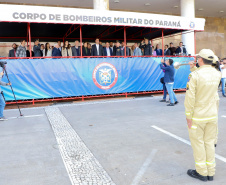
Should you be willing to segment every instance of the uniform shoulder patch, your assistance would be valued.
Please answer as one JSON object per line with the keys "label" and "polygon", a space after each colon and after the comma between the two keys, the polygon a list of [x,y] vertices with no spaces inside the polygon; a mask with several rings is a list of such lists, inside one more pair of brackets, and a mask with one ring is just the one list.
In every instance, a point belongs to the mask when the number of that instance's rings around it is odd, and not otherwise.
{"label": "uniform shoulder patch", "polygon": [[188,81],[189,82],[192,76],[192,74],[189,74]]}

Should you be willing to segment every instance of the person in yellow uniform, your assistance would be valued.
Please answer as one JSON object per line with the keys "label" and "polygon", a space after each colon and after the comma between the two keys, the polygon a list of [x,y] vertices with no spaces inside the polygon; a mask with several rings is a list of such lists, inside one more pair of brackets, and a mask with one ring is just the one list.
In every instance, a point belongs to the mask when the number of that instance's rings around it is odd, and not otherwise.
{"label": "person in yellow uniform", "polygon": [[221,73],[214,68],[213,65],[216,65],[216,61],[214,59],[214,52],[208,49],[202,49],[197,56],[198,62],[200,67],[190,74],[188,79],[187,88],[184,105],[185,105],[185,111],[190,139],[195,161],[195,170],[189,169],[187,172],[188,175],[192,177],[203,181],[212,180],[215,173],[215,150],[214,143],[217,136],[218,109],[217,101],[217,96],[218,88],[221,78]]}
{"label": "person in yellow uniform", "polygon": [[[216,70],[220,71],[219,65],[220,66],[219,62],[219,58],[215,55],[214,55],[212,67],[215,67]],[[192,62],[189,62],[191,72],[192,72],[198,69],[196,66],[196,61]],[[218,92],[216,94],[216,102],[218,110],[219,110],[219,100],[220,100]],[[215,139],[214,146],[217,147],[218,135],[218,123],[217,126],[217,134]]]}

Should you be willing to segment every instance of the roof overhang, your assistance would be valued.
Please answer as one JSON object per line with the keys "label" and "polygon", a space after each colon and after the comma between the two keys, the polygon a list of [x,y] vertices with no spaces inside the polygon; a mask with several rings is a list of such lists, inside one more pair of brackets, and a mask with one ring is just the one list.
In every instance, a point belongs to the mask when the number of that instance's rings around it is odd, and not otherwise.
{"label": "roof overhang", "polygon": [[178,16],[155,14],[140,13],[117,11],[102,11],[87,9],[68,8],[56,7],[37,6],[17,5],[0,4],[0,22],[19,22],[42,23],[65,24],[73,24],[96,25],[121,26],[142,27],[159,28],[168,29],[189,30],[204,31],[205,19],[201,18],[189,18]]}

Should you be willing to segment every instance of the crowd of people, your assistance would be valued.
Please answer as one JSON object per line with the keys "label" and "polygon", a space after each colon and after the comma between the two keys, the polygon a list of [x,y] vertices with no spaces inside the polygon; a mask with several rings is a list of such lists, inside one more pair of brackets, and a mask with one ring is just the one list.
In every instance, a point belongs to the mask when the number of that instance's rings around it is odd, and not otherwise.
{"label": "crowd of people", "polygon": [[[171,59],[169,59],[165,61],[162,58],[160,66],[164,73],[164,77],[161,78],[160,81],[163,85],[163,99],[159,101],[161,102],[165,102],[170,103],[166,106],[174,106],[174,105],[179,103],[173,90],[174,79],[175,73],[175,69],[173,63],[175,62]],[[221,81],[219,85],[219,88],[221,85],[222,96],[225,97],[226,97],[225,87],[226,83],[226,58],[220,59],[219,57],[215,56],[214,60],[216,61],[216,64],[212,66],[214,67],[219,71],[221,72]],[[195,64],[195,62],[189,62],[190,67],[193,68]],[[168,91],[169,97],[169,101],[166,101],[167,93]],[[196,68],[199,67],[200,67],[198,63],[196,64]]]}
{"label": "crowd of people", "polygon": [[[42,45],[37,38],[34,43],[33,49],[30,56],[29,44],[26,49],[26,41],[22,39],[19,46],[14,43],[9,53],[8,57],[64,57],[81,56],[81,50],[82,52],[82,56],[125,56],[125,52],[127,56],[163,56],[163,52],[165,56],[179,55],[182,56],[188,55],[186,49],[183,45],[183,41],[179,43],[179,46],[175,47],[172,42],[168,45],[164,45],[164,52],[160,48],[158,44],[154,47],[149,39],[145,39],[140,43],[135,43],[130,47],[126,46],[125,42],[116,41],[115,43],[111,42],[106,42],[104,46],[102,42],[100,42],[99,38],[95,38],[95,44],[91,45],[89,42],[84,42],[82,46],[82,51],[81,46],[78,40],[75,41],[73,46],[67,41],[63,42],[63,47],[61,41],[59,41],[52,46],[48,43]],[[126,52],[125,50],[126,47]]]}

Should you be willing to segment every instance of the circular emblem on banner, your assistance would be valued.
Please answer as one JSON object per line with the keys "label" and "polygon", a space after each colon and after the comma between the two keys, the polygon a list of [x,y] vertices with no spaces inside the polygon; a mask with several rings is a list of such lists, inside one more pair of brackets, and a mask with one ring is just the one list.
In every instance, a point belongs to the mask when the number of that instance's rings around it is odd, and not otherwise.
{"label": "circular emblem on banner", "polygon": [[94,69],[92,76],[94,82],[96,86],[102,89],[106,89],[105,90],[112,88],[116,83],[118,78],[118,73],[114,65],[113,65],[109,63],[104,62],[97,65]]}
{"label": "circular emblem on banner", "polygon": [[190,22],[190,26],[189,24],[190,28],[195,28],[195,23],[194,22]]}

